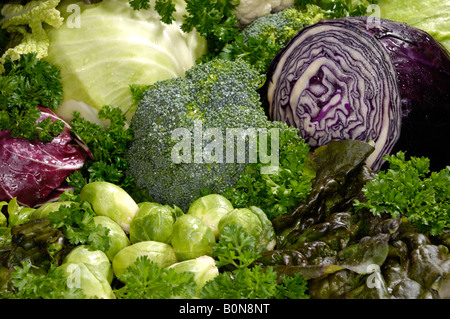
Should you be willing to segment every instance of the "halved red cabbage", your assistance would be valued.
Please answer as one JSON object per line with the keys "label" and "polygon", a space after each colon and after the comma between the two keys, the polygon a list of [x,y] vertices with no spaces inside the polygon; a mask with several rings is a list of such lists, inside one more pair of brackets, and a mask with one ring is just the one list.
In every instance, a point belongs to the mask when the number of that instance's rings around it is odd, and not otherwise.
{"label": "halved red cabbage", "polygon": [[312,148],[326,144],[332,140],[350,139],[375,142],[375,151],[367,161],[368,166],[375,170],[381,169],[384,155],[400,150],[406,151],[408,155],[429,157],[434,170],[450,164],[450,148],[443,146],[450,133],[450,54],[427,33],[405,24],[383,19],[368,22],[368,17],[348,17],[334,20],[324,20],[301,30],[273,60],[267,72],[267,81],[264,89],[267,99],[270,120],[283,121],[298,128],[300,134]]}
{"label": "halved red cabbage", "polygon": [[[67,124],[62,133],[54,138],[51,142],[45,143],[38,141],[31,142],[24,138],[16,138],[11,136],[9,131],[0,131],[0,200],[9,200],[15,197],[21,205],[33,207],[43,202],[47,199],[51,199],[54,192],[58,192],[60,188],[64,189],[64,182],[67,176],[76,170],[81,168],[89,154],[87,150],[83,147],[82,143],[71,135],[69,126]],[[41,116],[39,121],[51,116],[52,120],[61,120],[55,113],[45,108],[40,108],[41,112]]]}

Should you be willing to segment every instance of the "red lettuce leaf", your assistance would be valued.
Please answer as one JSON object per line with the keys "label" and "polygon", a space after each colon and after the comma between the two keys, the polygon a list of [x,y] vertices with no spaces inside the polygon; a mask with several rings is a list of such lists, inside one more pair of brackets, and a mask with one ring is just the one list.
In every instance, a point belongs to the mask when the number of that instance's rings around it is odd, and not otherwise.
{"label": "red lettuce leaf", "polygon": [[[0,200],[9,200],[15,197],[21,205],[33,207],[51,197],[51,194],[62,187],[67,176],[82,167],[89,154],[82,142],[72,136],[70,132],[70,127],[66,124],[64,130],[50,142],[44,143],[37,140],[31,142],[24,138],[13,138],[8,130],[0,131]],[[41,117],[38,121],[51,117],[52,121],[61,120],[56,114],[49,110],[41,107]]]}

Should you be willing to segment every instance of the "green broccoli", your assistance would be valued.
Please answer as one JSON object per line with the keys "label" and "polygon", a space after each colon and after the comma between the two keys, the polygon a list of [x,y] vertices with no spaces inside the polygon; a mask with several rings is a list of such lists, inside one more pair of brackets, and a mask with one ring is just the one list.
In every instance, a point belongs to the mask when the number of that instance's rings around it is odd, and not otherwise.
{"label": "green broccoli", "polygon": [[235,39],[224,47],[221,53],[219,53],[219,57],[230,60],[242,59],[257,68],[261,73],[265,71],[279,50],[283,48],[292,37],[305,26],[313,24],[324,19],[325,12],[319,6],[309,4],[302,10],[290,7],[279,12],[266,15],[254,21],[243,29]]}
{"label": "green broccoli", "polygon": [[[265,78],[245,62],[216,59],[196,65],[187,71],[185,76],[157,82],[151,85],[144,93],[131,122],[134,137],[128,152],[129,174],[135,178],[138,186],[148,190],[149,194],[155,201],[166,204],[173,204],[185,210],[193,200],[201,195],[202,189],[209,189],[213,192],[221,192],[230,186],[234,186],[250,160],[250,138],[247,133],[269,129],[272,125],[261,106],[260,97],[257,90],[262,86]],[[230,135],[236,137],[231,158],[227,152],[228,139]],[[239,141],[244,141],[245,149],[238,149]],[[243,162],[237,157],[245,151]],[[232,133],[230,129],[241,129]]]}

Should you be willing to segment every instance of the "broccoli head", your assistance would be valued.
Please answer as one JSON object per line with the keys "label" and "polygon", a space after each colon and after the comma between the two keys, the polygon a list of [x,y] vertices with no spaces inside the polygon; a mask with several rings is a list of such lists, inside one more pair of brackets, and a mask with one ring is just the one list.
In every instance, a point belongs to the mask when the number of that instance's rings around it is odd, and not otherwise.
{"label": "broccoli head", "polygon": [[[228,187],[235,185],[246,166],[250,162],[251,140],[255,137],[254,133],[269,129],[272,124],[268,119],[261,105],[258,89],[263,85],[264,77],[245,62],[214,59],[214,60],[196,65],[187,71],[184,76],[154,83],[144,92],[130,123],[135,136],[128,150],[129,174],[134,177],[139,187],[147,189],[150,195],[156,202],[174,205],[186,210],[191,202],[201,194],[202,189],[208,189],[220,193]],[[238,148],[244,143],[244,148]]]}
{"label": "broccoli head", "polygon": [[287,8],[279,12],[266,15],[257,19],[242,30],[242,34],[246,37],[251,37],[256,39],[271,38],[276,42],[284,46],[298,31],[304,27],[315,23],[324,18],[324,11],[319,7],[315,5],[308,5],[302,10],[292,7]]}
{"label": "broccoli head", "polygon": [[325,12],[319,6],[308,4],[302,10],[292,7],[290,7],[276,13],[272,13],[259,18],[254,21],[244,28],[235,39],[225,46],[219,56],[224,59],[233,60],[237,58],[245,60],[256,68],[261,72],[265,71],[272,60],[281,48],[282,49],[293,36],[304,27],[315,23],[323,19]]}

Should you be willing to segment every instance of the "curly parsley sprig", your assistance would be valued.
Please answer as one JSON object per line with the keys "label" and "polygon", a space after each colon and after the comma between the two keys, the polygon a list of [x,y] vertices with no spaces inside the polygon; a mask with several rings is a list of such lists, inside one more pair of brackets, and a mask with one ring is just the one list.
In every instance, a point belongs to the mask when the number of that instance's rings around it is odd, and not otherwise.
{"label": "curly parsley sprig", "polygon": [[61,205],[58,210],[54,211],[49,214],[49,218],[51,222],[52,227],[63,231],[66,237],[72,245],[86,244],[91,246],[93,249],[105,251],[110,247],[109,229],[101,225],[97,225],[94,220],[95,213],[89,203],[84,201],[80,202],[70,202],[70,205]]}
{"label": "curly parsley sprig", "polygon": [[57,268],[55,264],[53,264],[47,273],[37,270],[36,271],[29,260],[22,261],[22,266],[14,266],[15,271],[11,275],[11,283],[13,287],[12,291],[5,291],[0,293],[0,297],[7,299],[82,299],[86,298],[81,288],[70,287],[67,282],[67,278],[61,269]]}
{"label": "curly parsley sprig", "polygon": [[60,70],[55,66],[45,61],[38,59],[35,53],[28,53],[20,56],[19,60],[14,61],[7,57],[4,65],[5,71],[0,77],[0,130],[9,130],[12,137],[24,137],[31,141],[38,140],[48,142],[63,131],[64,125],[62,121],[52,121],[48,119],[38,122],[41,112],[37,106],[45,107],[52,110],[56,110],[62,102],[62,84],[60,76]]}
{"label": "curly parsley sprig", "polygon": [[215,244],[214,251],[214,256],[217,260],[216,265],[220,268],[227,265],[231,265],[237,268],[244,268],[249,266],[260,256],[256,251],[256,241],[255,237],[250,235],[239,225],[230,225],[223,228],[219,241]]}
{"label": "curly parsley sprig", "polygon": [[363,189],[366,201],[362,202],[356,200],[354,204],[357,210],[366,208],[375,215],[385,213],[389,214],[393,217],[405,217],[423,232],[433,235],[441,234],[450,227],[450,166],[438,172],[429,172],[429,158],[421,157],[412,157],[407,161],[404,151],[396,154],[385,156],[390,165],[388,171],[379,171],[374,180],[370,181]]}
{"label": "curly parsley sprig", "polygon": [[117,276],[125,284],[114,291],[117,298],[122,299],[153,299],[186,298],[192,298],[195,294],[197,287],[193,273],[186,272],[178,273],[173,269],[160,267],[145,255],[137,258],[132,266],[128,267],[123,274]]}
{"label": "curly parsley sprig", "polygon": [[257,243],[255,238],[247,233],[241,226],[231,225],[223,228],[219,240],[214,247],[214,256],[216,259],[216,264],[219,268],[230,265],[236,267],[231,271],[222,271],[217,277],[207,282],[200,292],[200,297],[208,299],[304,299],[310,298],[307,293],[307,281],[299,274],[288,276],[284,275],[280,276],[271,266],[263,267],[253,264],[260,256],[256,248]]}
{"label": "curly parsley sprig", "polygon": [[272,174],[261,174],[261,168],[270,164],[258,163],[251,163],[247,166],[245,171],[241,176],[236,186],[228,188],[221,194],[230,200],[235,208],[255,206],[259,207],[268,215],[269,219],[285,213],[294,208],[297,203],[308,195],[311,189],[311,181],[315,173],[311,170],[307,164],[307,156],[310,149],[308,145],[298,134],[298,131],[294,128],[277,122],[279,129],[279,166],[277,171]]}
{"label": "curly parsley sprig", "polygon": [[96,181],[107,181],[118,185],[124,189],[138,201],[148,200],[148,196],[142,190],[138,190],[132,177],[126,174],[128,167],[128,163],[126,156],[128,146],[133,137],[133,133],[130,127],[127,126],[125,114],[119,108],[110,106],[103,106],[98,115],[101,120],[109,121],[109,125],[106,128],[99,124],[93,123],[81,117],[78,112],[74,112],[74,118],[70,123],[72,131],[75,134],[85,143],[92,155],[92,160],[86,161],[82,169],[74,172],[67,179],[69,186],[73,187],[75,194],[79,194],[82,188],[88,183]]}
{"label": "curly parsley sprig", "polygon": [[[240,0],[218,0],[214,1],[208,0],[186,0],[186,7],[187,14],[183,15],[184,20],[181,26],[181,30],[185,32],[190,32],[194,29],[207,39],[208,46],[210,54],[216,54],[221,51],[223,47],[237,36],[239,32],[238,23],[234,10],[239,4]],[[173,0],[156,0],[154,9],[160,14],[162,23],[171,24],[175,19],[173,15],[176,10]],[[134,10],[146,9],[150,9],[151,5],[149,0],[130,0],[130,5]]]}

